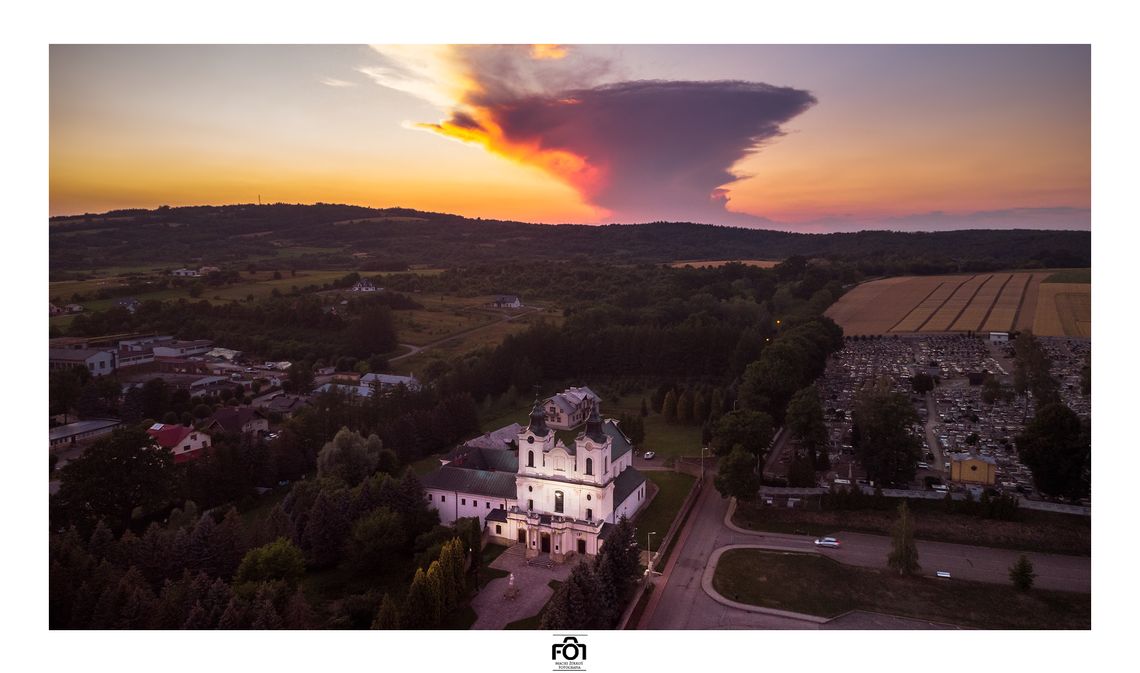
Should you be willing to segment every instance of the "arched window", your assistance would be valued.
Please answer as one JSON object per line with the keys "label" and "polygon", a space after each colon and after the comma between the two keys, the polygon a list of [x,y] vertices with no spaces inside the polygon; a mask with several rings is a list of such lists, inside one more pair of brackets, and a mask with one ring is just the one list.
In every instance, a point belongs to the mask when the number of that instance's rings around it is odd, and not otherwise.
{"label": "arched window", "polygon": [[528,465],[526,466],[533,468],[534,466],[534,452],[532,451],[528,451]]}
{"label": "arched window", "polygon": [[564,495],[562,491],[555,491],[554,498],[554,511],[557,513],[564,513]]}
{"label": "arched window", "polygon": [[592,458],[587,458],[585,462],[585,475],[593,475],[593,467]]}

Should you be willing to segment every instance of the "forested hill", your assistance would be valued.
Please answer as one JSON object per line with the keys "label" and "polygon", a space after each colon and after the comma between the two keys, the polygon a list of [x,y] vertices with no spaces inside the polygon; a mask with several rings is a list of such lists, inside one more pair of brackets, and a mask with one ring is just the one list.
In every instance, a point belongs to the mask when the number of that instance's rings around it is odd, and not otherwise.
{"label": "forested hill", "polygon": [[108,266],[207,264],[221,266],[275,261],[298,268],[337,268],[366,270],[399,270],[411,265],[451,267],[477,263],[507,263],[511,260],[566,260],[576,256],[613,263],[659,263],[679,260],[780,259],[793,255],[822,256],[856,262],[867,273],[933,273],[1019,267],[1087,267],[1091,264],[1090,232],[1075,231],[1009,230],[971,230],[925,233],[867,231],[855,233],[807,234],[683,223],[590,226],[580,225],[546,225],[479,219],[398,208],[378,209],[344,205],[249,204],[112,211],[102,214],[51,218],[49,233],[52,272],[88,270]]}

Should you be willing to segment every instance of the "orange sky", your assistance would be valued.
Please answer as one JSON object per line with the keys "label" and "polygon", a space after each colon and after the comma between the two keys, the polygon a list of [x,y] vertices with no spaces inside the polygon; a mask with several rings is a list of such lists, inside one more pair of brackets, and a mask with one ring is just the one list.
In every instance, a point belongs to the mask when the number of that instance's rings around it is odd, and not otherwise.
{"label": "orange sky", "polygon": [[[1071,228],[1087,228],[1090,188],[1089,53],[1087,47],[565,47],[548,45],[516,48],[440,47],[53,47],[51,51],[50,213],[68,214],[124,207],[265,201],[350,203],[382,207],[400,206],[482,217],[548,222],[603,222],[675,217],[739,223],[733,216],[764,218],[792,227],[833,219],[861,222],[938,211],[969,217],[974,210],[1059,209],[1078,212]],[[810,93],[816,103],[782,118],[777,133],[726,166],[699,166],[702,176],[693,185],[676,183],[690,167],[670,165],[658,184],[652,181],[657,161],[685,162],[686,157],[630,156],[646,149],[624,146],[620,135],[590,158],[568,150],[565,125],[527,127],[509,113],[529,105],[539,112],[576,103],[562,92],[587,91],[641,80],[762,82]],[[691,187],[698,196],[726,189],[729,213],[707,203],[682,204],[674,217],[669,199]],[[669,122],[703,133],[711,122],[696,116]],[[644,176],[608,175],[606,167],[617,165]],[[714,167],[729,176],[722,185],[708,183]],[[645,192],[606,196],[606,188]],[[713,158],[693,155],[694,165]]]}

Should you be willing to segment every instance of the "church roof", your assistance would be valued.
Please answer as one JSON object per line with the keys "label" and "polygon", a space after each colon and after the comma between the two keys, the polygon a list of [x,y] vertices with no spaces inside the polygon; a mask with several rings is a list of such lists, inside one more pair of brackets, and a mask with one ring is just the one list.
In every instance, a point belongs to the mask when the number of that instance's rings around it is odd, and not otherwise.
{"label": "church roof", "polygon": [[627,453],[632,449],[632,445],[620,429],[616,421],[612,419],[607,419],[602,425],[602,430],[613,439],[611,453],[611,461],[615,461],[619,458]]}
{"label": "church roof", "polygon": [[479,470],[448,466],[444,466],[439,469],[429,473],[420,478],[425,488],[451,491],[507,499],[513,499],[517,497],[516,476],[513,472]]}
{"label": "church roof", "polygon": [[507,513],[505,509],[499,509],[495,508],[485,515],[485,521],[492,521],[504,523],[507,521]]}
{"label": "church roof", "polygon": [[616,509],[632,493],[646,481],[644,475],[631,466],[625,469],[614,481],[614,497],[613,502]]}

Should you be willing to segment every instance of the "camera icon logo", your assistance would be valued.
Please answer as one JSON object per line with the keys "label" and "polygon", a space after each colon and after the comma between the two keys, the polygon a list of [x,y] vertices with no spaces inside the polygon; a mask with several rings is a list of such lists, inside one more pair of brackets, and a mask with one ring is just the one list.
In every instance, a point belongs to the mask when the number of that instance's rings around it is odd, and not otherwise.
{"label": "camera icon logo", "polygon": [[562,660],[569,661],[586,660],[586,655],[587,647],[585,643],[580,643],[576,637],[572,636],[565,636],[561,643],[554,643],[552,646],[552,660],[557,660],[561,654]]}

